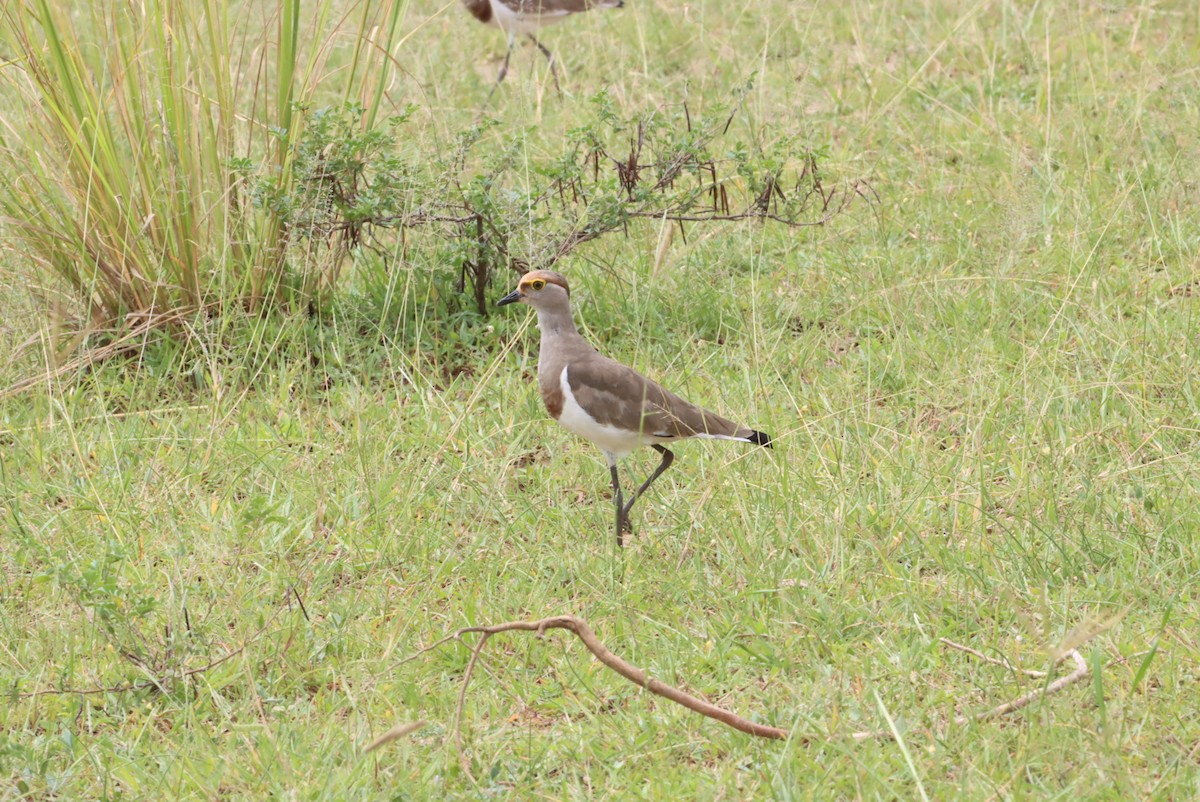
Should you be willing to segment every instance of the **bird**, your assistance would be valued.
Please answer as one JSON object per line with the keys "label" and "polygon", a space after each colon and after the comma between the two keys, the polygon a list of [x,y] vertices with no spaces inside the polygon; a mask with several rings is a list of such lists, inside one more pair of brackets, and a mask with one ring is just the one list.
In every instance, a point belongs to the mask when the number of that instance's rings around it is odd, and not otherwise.
{"label": "bird", "polygon": [[481,22],[496,26],[506,33],[508,38],[508,48],[496,82],[489,94],[489,100],[506,76],[513,47],[517,36],[522,35],[528,36],[548,60],[556,88],[561,93],[553,54],[534,35],[541,27],[564,20],[570,15],[594,9],[621,8],[625,0],[462,0],[468,11]]}
{"label": "bird", "polygon": [[[767,434],[736,423],[685,400],[627,366],[599,353],[578,331],[573,320],[568,282],[560,272],[536,270],[526,273],[518,282],[517,288],[497,301],[498,307],[521,302],[537,311],[540,336],[538,383],[544,403],[551,416],[567,430],[599,446],[608,463],[613,493],[617,545],[624,546],[624,535],[633,533],[628,514],[636,501],[674,462],[674,453],[663,444],[691,438],[739,441],[770,448],[773,439]],[[661,454],[661,463],[624,504],[617,466],[618,461],[642,446],[648,446]]]}

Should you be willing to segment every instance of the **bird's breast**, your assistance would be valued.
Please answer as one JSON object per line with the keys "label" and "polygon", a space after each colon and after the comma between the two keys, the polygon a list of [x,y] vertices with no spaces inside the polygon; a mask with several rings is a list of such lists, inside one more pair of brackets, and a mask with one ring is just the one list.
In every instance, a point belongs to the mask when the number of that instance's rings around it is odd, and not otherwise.
{"label": "bird's breast", "polygon": [[559,420],[563,412],[564,400],[564,395],[558,382],[544,383],[540,387],[543,400],[547,410],[555,420]]}
{"label": "bird's breast", "polygon": [[468,11],[478,20],[483,23],[493,23],[493,12],[490,0],[463,0]]}

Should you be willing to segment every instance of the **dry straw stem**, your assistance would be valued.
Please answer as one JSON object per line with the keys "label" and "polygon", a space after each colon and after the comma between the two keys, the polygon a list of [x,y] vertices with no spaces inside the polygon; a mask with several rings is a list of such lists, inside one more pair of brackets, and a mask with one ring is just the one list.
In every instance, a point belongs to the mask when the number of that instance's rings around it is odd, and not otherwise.
{"label": "dry straw stem", "polygon": [[[467,759],[462,747],[461,722],[467,690],[483,647],[493,635],[515,631],[535,632],[540,638],[547,629],[563,629],[575,634],[601,663],[640,687],[740,731],[762,738],[782,740],[793,739],[806,744],[817,739],[809,736],[796,735],[790,730],[757,723],[649,676],[611,651],[599,640],[585,620],[572,615],[562,615],[531,621],[517,621],[488,626],[465,627],[399,661],[406,663],[452,640],[460,640],[469,632],[483,635],[474,645],[462,682],[455,713],[455,739],[465,771],[470,776]],[[955,716],[954,723],[959,725],[1006,715],[1022,708],[1034,701],[1057,692],[1083,679],[1089,672],[1088,665],[1076,648],[1071,648],[1057,657],[1055,664],[1071,657],[1076,667],[1072,673],[1013,700],[970,716]],[[364,752],[369,752],[411,731],[411,725],[401,725],[375,740]],[[991,663],[1013,669],[1009,662],[988,657],[980,652],[941,638],[942,643]],[[852,732],[848,737],[856,741],[872,739],[895,740],[895,733],[889,730]],[[1030,677],[1045,677],[1047,672],[1020,670]]]}
{"label": "dry straw stem", "polygon": [[389,743],[412,733],[426,726],[428,722],[421,720],[422,721],[411,722],[400,724],[392,728],[377,738],[363,750],[363,754],[368,754]]}
{"label": "dry straw stem", "polygon": [[89,350],[57,366],[52,365],[53,358],[48,359],[45,372],[25,377],[0,390],[0,402],[42,385],[49,385],[74,372],[88,369],[115,356],[137,351],[149,334],[158,329],[165,328],[193,316],[216,308],[216,303],[197,306],[186,306],[162,313],[147,313],[127,316],[125,322],[127,328],[113,341]]}

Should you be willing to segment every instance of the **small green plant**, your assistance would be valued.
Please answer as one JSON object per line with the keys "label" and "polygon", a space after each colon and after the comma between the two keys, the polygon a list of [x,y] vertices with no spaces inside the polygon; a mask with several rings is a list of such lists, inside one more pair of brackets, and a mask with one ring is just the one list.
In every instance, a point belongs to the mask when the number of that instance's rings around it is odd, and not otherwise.
{"label": "small green plant", "polygon": [[134,664],[161,669],[166,646],[156,642],[152,620],[159,605],[152,588],[139,579],[128,575],[124,568],[136,559],[119,545],[109,543],[101,554],[54,564],[34,580],[39,583],[50,583],[73,600],[85,617],[116,652]]}
{"label": "small green plant", "polygon": [[397,243],[384,237],[405,230],[436,226],[432,246],[449,252],[449,263],[459,270],[459,288],[464,290],[469,277],[477,310],[486,314],[486,287],[497,269],[552,268],[582,245],[646,220],[680,226],[757,220],[795,227],[823,225],[859,198],[870,200],[871,187],[860,181],[825,184],[819,165],[820,152],[785,134],[763,143],[727,142],[739,99],[695,121],[685,104],[619,118],[604,91],[591,98],[591,115],[567,133],[560,154],[531,163],[524,152],[522,136],[506,136],[499,144],[487,138],[496,121],[478,121],[459,134],[453,146],[406,160],[397,155],[400,128],[412,113],[413,106],[373,128],[364,128],[361,107],[304,111],[306,122],[293,150],[289,183],[246,162],[244,166],[254,202],[282,220],[289,245],[309,253],[336,253],[319,279],[320,289],[331,289],[344,254],[361,245],[391,250]]}
{"label": "small green plant", "polygon": [[[291,145],[288,172],[254,164],[250,159],[239,160],[236,166],[243,177],[252,207],[280,222],[283,240],[295,262],[312,267],[301,272],[305,297],[318,297],[334,287],[346,253],[362,244],[367,224],[387,225],[417,206],[425,188],[417,167],[396,154],[397,129],[405,123],[417,107],[411,104],[379,125],[367,128],[363,125],[367,109],[354,102],[341,109],[327,107],[310,112],[303,107],[296,109],[296,120],[303,122],[297,141]],[[327,258],[313,258],[328,251],[333,253]]]}
{"label": "small green plant", "polygon": [[104,554],[85,561],[60,564],[41,576],[41,580],[50,581],[71,591],[82,608],[88,611],[93,622],[110,635],[114,635],[119,627],[126,626],[152,613],[158,607],[154,597],[136,586],[122,580],[120,566],[131,557],[122,548],[111,546]]}
{"label": "small green plant", "polygon": [[545,162],[529,164],[521,159],[517,142],[493,155],[475,176],[456,184],[455,212],[464,216],[462,241],[464,270],[474,277],[476,299],[482,310],[484,285],[495,266],[520,270],[552,268],[580,246],[643,221],[684,226],[758,220],[793,227],[820,226],[847,209],[855,199],[873,200],[873,191],[863,180],[825,184],[818,163],[819,153],[787,133],[770,140],[727,144],[732,121],[740,109],[739,92],[730,106],[719,106],[703,118],[694,121],[686,104],[652,109],[623,119],[616,114],[606,91],[591,98],[592,117],[567,133],[562,154]]}

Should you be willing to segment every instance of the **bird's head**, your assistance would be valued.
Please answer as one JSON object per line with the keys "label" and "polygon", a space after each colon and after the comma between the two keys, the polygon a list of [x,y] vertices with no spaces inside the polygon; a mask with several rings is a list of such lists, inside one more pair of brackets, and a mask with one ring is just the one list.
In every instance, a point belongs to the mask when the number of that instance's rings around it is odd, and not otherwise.
{"label": "bird's head", "polygon": [[497,305],[502,306],[514,303],[525,303],[537,309],[569,307],[569,290],[566,278],[560,273],[543,270],[536,270],[527,273],[521,278],[516,289],[498,301]]}

